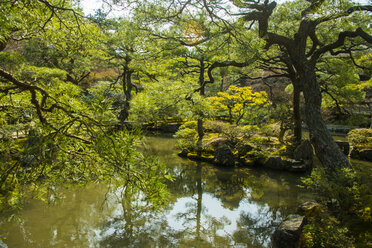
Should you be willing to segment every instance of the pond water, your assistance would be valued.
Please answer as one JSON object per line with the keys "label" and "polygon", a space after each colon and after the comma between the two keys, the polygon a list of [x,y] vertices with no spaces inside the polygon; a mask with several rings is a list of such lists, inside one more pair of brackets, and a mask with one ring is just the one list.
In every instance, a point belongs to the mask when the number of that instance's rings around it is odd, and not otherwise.
{"label": "pond water", "polygon": [[37,200],[30,200],[20,212],[18,221],[0,222],[0,247],[166,247],[270,247],[270,235],[283,218],[294,212],[299,204],[311,199],[311,195],[297,187],[301,175],[247,168],[224,169],[212,165],[185,160],[177,156],[176,140],[170,137],[146,137],[145,152],[158,155],[173,174],[175,180],[167,185],[171,195],[171,201],[159,212],[154,213],[145,208],[131,208],[122,203],[119,192],[113,192],[108,185],[92,184],[84,188],[70,189],[58,204],[48,205]]}

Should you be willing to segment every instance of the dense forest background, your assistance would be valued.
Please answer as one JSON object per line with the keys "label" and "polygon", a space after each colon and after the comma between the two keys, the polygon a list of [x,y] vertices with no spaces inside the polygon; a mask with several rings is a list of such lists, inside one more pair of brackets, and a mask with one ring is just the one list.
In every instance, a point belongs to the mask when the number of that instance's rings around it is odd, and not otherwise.
{"label": "dense forest background", "polygon": [[[204,145],[221,133],[237,148],[243,138],[256,148],[247,152],[237,149],[235,154],[263,159],[270,153],[293,150],[302,143],[304,128],[309,131],[309,139],[319,161],[319,168],[312,177],[305,180],[305,185],[325,195],[332,191],[332,197],[342,199],[347,206],[337,218],[341,219],[353,216],[370,227],[371,217],[371,193],[348,158],[333,140],[326,123],[366,129],[352,135],[354,144],[362,149],[371,147],[371,121],[372,67],[371,6],[344,0],[298,0],[279,3],[266,1],[201,1],[187,0],[105,1],[107,5],[122,10],[122,16],[110,17],[109,11],[101,9],[85,17],[77,0],[0,0],[0,210],[4,211],[21,207],[25,195],[31,195],[46,201],[62,186],[102,181],[119,186],[125,185],[125,194],[145,196],[156,208],[165,202],[168,194],[164,182],[172,179],[165,166],[153,157],[143,155],[137,148],[141,146],[141,129],[148,127],[156,128],[172,124],[182,125],[177,134],[182,142],[181,146],[201,157],[206,150]],[[325,226],[333,225],[339,221],[327,216],[321,227],[311,226],[308,233],[325,232]],[[358,239],[366,243],[372,234],[368,232]],[[273,142],[274,152],[263,148],[268,142]],[[338,235],[343,239],[344,231],[331,229]],[[330,187],[325,183],[331,179],[336,183]],[[351,243],[347,235],[345,244]]]}

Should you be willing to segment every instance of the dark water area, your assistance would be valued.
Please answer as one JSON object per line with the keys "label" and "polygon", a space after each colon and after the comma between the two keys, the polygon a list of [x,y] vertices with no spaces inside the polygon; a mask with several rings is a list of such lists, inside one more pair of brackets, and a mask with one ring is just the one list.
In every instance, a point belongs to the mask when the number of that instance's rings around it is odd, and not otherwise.
{"label": "dark water area", "polygon": [[173,182],[168,182],[167,187],[171,194],[169,203],[157,213],[146,207],[146,202],[138,200],[123,204],[120,188],[113,191],[109,185],[92,184],[82,188],[71,188],[65,194],[65,198],[52,205],[46,204],[38,200],[30,200],[20,212],[19,219],[8,222],[4,220],[0,222],[0,247],[139,247],[270,247],[270,236],[282,219],[295,212],[298,205],[312,198],[310,194],[299,188],[301,174],[293,174],[282,172],[248,168],[239,168],[227,169],[183,159],[177,156],[176,139],[164,136],[145,137],[144,153],[156,154],[162,162],[166,164],[174,178]]}

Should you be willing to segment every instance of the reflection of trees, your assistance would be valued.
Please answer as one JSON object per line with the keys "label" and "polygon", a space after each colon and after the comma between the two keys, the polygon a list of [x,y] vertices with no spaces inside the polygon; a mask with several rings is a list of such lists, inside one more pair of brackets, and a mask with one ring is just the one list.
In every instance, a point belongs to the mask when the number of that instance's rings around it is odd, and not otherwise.
{"label": "reflection of trees", "polygon": [[215,173],[208,178],[209,183],[207,186],[210,190],[210,192],[214,192],[215,196],[220,199],[224,207],[232,210],[238,207],[240,202],[246,195],[244,188],[244,177],[237,173],[233,170],[225,170],[221,169],[219,170],[215,170]]}
{"label": "reflection of trees", "polygon": [[202,201],[202,193],[203,195],[202,186],[202,168],[200,163],[198,163],[197,166],[195,178],[196,178],[197,186],[197,202],[196,221],[196,235],[198,240],[200,240],[200,236],[201,220]]}
{"label": "reflection of trees", "polygon": [[[200,164],[179,158],[168,149],[173,146],[171,142],[163,142],[164,137],[159,141],[155,139],[153,153],[161,154],[160,160],[169,164],[169,174],[174,174],[174,182],[168,182],[168,188],[171,194],[171,202],[159,214],[154,212],[137,195],[126,192],[117,199],[110,194],[104,209],[101,205],[107,191],[102,185],[93,190],[72,191],[65,204],[46,215],[45,210],[42,206],[37,206],[39,212],[32,213],[36,216],[44,216],[49,220],[44,223],[53,223],[39,227],[40,217],[35,221],[27,214],[23,216],[22,226],[23,230],[15,233],[20,237],[31,240],[25,244],[37,243],[44,247],[62,244],[71,247],[86,247],[90,245],[97,246],[97,238],[101,247],[153,247],[155,243],[160,247],[230,247],[236,244],[249,247],[266,247],[274,227],[279,223],[281,219],[294,211],[299,203],[299,198],[304,197],[304,193],[297,188],[298,180],[295,175],[261,170],[254,170],[246,168],[224,169],[205,164]],[[235,231],[235,219],[229,219],[228,215],[212,212],[220,210],[236,214],[231,218],[237,218]],[[8,232],[9,224],[5,227],[0,225],[0,233]],[[182,204],[176,204],[183,198]],[[218,204],[218,208],[213,205],[207,204]],[[174,227],[171,222],[177,222]],[[180,206],[178,210],[174,208]]]}
{"label": "reflection of trees", "polygon": [[271,209],[267,207],[260,207],[257,216],[249,212],[244,212],[242,213],[238,222],[238,229],[233,235],[235,242],[246,245],[248,247],[269,247],[271,234],[274,232],[275,226],[279,223],[280,219],[280,212]]}
{"label": "reflection of trees", "polygon": [[188,187],[191,189],[193,202],[186,203],[186,209],[185,209],[177,214],[177,219],[183,223],[184,230],[182,230],[183,238],[182,236],[181,244],[193,247],[218,247],[217,244],[224,244],[227,246],[231,243],[228,238],[217,235],[217,231],[223,229],[224,225],[228,221],[223,218],[221,219],[214,218],[212,215],[208,215],[203,204],[203,176],[205,171],[201,163],[197,163],[197,164],[193,171],[194,173],[193,180]]}
{"label": "reflection of trees", "polygon": [[[101,239],[99,243],[101,247],[152,247],[154,243],[158,243],[162,247],[167,247],[172,246],[172,240],[176,239],[173,233],[169,231],[166,219],[157,214],[157,212],[153,213],[152,208],[147,207],[146,203],[138,194],[134,194],[127,189],[120,196],[120,201],[122,209],[122,214],[110,219],[101,226]],[[167,233],[167,236],[162,234]]]}

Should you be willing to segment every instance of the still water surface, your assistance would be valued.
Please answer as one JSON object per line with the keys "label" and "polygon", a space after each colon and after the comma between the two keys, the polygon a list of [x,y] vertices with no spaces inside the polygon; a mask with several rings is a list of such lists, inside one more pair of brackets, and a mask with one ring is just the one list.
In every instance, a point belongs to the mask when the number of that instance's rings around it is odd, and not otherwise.
{"label": "still water surface", "polygon": [[161,161],[166,163],[175,180],[167,185],[171,195],[171,201],[159,212],[155,213],[145,208],[129,208],[123,204],[119,192],[113,192],[108,185],[93,184],[83,188],[71,189],[66,193],[66,197],[54,205],[47,205],[37,200],[31,200],[20,213],[20,221],[0,222],[0,247],[126,247],[270,247],[270,236],[275,228],[284,217],[295,212],[299,204],[311,199],[310,195],[297,187],[301,175],[247,168],[225,169],[202,163],[197,163],[177,157],[176,140],[169,137],[146,137],[145,152],[158,155]]}

